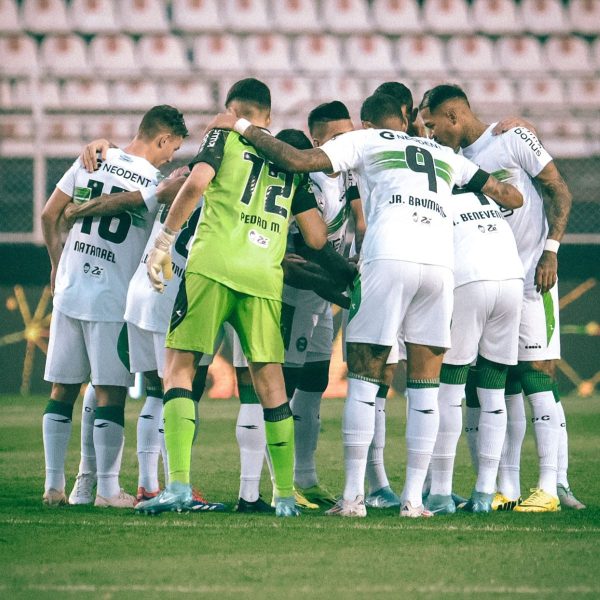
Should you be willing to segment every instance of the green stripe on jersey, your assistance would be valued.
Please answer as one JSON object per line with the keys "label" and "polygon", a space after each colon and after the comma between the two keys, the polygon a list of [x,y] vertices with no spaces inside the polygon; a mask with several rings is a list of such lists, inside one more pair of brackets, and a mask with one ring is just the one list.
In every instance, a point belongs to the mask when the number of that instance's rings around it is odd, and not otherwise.
{"label": "green stripe on jersey", "polygon": [[435,171],[436,175],[445,181],[449,185],[451,185],[453,175],[453,171],[452,167],[443,161],[436,159],[434,160],[435,166]]}
{"label": "green stripe on jersey", "polygon": [[501,169],[491,173],[494,177],[500,181],[505,181],[510,178],[510,171],[506,169]]}
{"label": "green stripe on jersey", "polygon": [[335,232],[341,228],[345,222],[348,216],[349,210],[349,206],[345,203],[338,213],[334,218],[327,226],[327,233],[331,234]]}
{"label": "green stripe on jersey", "polygon": [[554,332],[555,328],[554,303],[553,298],[549,291],[542,294],[544,310],[546,324],[546,328],[547,344],[549,344]]}

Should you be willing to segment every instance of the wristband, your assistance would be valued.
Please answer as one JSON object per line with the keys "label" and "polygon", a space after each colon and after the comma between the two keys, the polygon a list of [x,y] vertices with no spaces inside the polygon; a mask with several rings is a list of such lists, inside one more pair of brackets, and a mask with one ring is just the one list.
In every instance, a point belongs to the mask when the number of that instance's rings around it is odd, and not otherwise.
{"label": "wristband", "polygon": [[249,127],[252,125],[251,122],[244,118],[239,118],[235,123],[233,129],[238,133],[243,136]]}
{"label": "wristband", "polygon": [[549,251],[555,253],[557,253],[561,243],[556,240],[548,238],[545,243],[544,247],[544,251]]}
{"label": "wristband", "polygon": [[154,247],[164,252],[169,252],[172,244],[177,234],[177,233],[165,227],[159,232],[154,242]]}

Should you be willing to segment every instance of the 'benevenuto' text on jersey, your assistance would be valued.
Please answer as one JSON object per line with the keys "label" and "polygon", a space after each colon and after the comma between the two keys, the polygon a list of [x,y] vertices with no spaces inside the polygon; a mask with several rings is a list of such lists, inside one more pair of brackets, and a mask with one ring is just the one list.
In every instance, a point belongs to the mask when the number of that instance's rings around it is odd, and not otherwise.
{"label": "'benevenuto' text on jersey", "polygon": [[452,203],[454,230],[454,247],[455,251],[454,270],[455,287],[476,281],[501,281],[511,279],[523,279],[524,274],[513,233],[503,216],[499,205],[482,193],[469,192],[468,190],[455,188]]}
{"label": "'benevenuto' text on jersey", "polygon": [[86,202],[100,195],[125,191],[140,191],[146,203],[133,211],[124,212],[115,216],[87,217],[77,220],[68,235],[57,270],[53,305],[68,316],[82,320],[116,322],[123,320],[128,284],[138,264],[158,208],[155,192],[160,176],[159,171],[144,158],[128,154],[118,149],[109,149],[105,160],[97,171],[89,174],[78,159],[59,181],[57,187],[77,203]]}
{"label": "'benevenuto' text on jersey", "polygon": [[171,280],[165,281],[164,293],[157,293],[152,286],[147,275],[147,269],[146,265],[149,252],[154,246],[155,239],[162,228],[170,207],[169,205],[162,205],[156,217],[152,231],[145,248],[138,266],[130,282],[127,294],[126,308],[124,317],[126,322],[131,323],[144,330],[161,333],[167,333],[172,310],[184,272],[190,246],[200,218],[203,202],[202,198],[178,234],[172,249],[172,266],[173,276]]}
{"label": "'benevenuto' text on jersey", "polygon": [[532,131],[522,127],[514,128],[501,135],[492,135],[493,123],[474,143],[463,149],[463,154],[499,179],[513,184],[523,195],[523,206],[514,210],[503,209],[503,213],[514,233],[519,253],[525,272],[525,290],[535,289],[534,279],[537,263],[543,251],[544,244],[548,234],[548,225],[544,211],[543,200],[540,186],[534,179],[552,159]]}
{"label": "'benevenuto' text on jersey", "polygon": [[451,190],[455,185],[466,186],[478,170],[477,166],[451,150],[428,139],[411,137],[399,131],[369,129],[350,132],[328,142],[320,148],[328,155],[335,172],[353,170],[358,179],[367,228],[361,251],[364,264],[380,258],[452,267],[453,249],[452,219],[449,204],[452,200]]}
{"label": "'benevenuto' text on jersey", "polygon": [[283,281],[281,262],[285,253],[290,216],[317,207],[307,176],[287,173],[269,161],[236,132],[213,129],[207,133],[197,155],[189,165],[191,170],[197,163],[206,163],[214,168],[216,175],[204,193],[203,217],[190,251],[186,271],[203,275],[237,291],[258,297],[281,300]]}

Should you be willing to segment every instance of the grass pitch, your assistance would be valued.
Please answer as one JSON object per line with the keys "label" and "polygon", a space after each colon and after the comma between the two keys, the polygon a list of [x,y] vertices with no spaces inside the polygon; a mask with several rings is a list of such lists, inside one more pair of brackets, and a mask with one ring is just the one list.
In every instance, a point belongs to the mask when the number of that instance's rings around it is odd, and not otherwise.
{"label": "grass pitch", "polygon": [[[173,597],[238,598],[281,598],[422,597],[458,598],[499,595],[526,597],[600,597],[600,579],[595,571],[600,555],[600,414],[599,399],[564,399],[570,434],[570,482],[578,497],[589,505],[587,510],[535,515],[499,512],[491,515],[458,515],[422,520],[399,519],[395,510],[370,510],[366,519],[325,518],[321,511],[311,511],[296,519],[228,514],[172,514],[149,517],[136,516],[129,511],[83,507],[45,508],[41,503],[44,464],[40,422],[46,398],[0,397],[0,566],[0,598],[169,598]],[[239,472],[235,427],[238,401],[202,400],[201,431],[193,456],[193,481],[211,499],[236,503]],[[321,482],[337,493],[342,489],[343,469],[340,427],[342,400],[325,400],[322,407],[322,432],[318,452]],[[404,462],[404,399],[388,399],[386,465],[392,486],[399,492],[402,486]],[[142,403],[130,400],[121,483],[130,493],[136,489],[135,420]],[[468,496],[474,481],[465,446],[461,440],[455,479],[455,490]],[[522,484],[524,493],[536,480],[533,438],[529,431],[523,451]],[[76,415],[67,466],[69,492],[77,470],[79,419]],[[261,488],[265,498],[271,497],[270,483],[265,475]]]}

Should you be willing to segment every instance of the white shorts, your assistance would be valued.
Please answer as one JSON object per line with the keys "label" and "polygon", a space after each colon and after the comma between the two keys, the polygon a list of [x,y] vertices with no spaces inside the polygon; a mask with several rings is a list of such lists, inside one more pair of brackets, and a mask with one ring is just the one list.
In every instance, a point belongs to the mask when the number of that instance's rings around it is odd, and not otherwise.
{"label": "white shorts", "polygon": [[444,357],[444,363],[454,365],[466,365],[473,362],[478,354],[491,361],[506,365],[513,365],[517,364],[519,328],[523,290],[523,282],[520,278],[501,281],[475,281],[460,286],[454,289],[454,306],[451,329],[451,347]]}
{"label": "white shorts", "polygon": [[444,348],[450,347],[450,325],[453,303],[453,275],[450,269],[441,266],[421,264],[395,260],[381,259],[362,265],[360,284],[352,293],[352,304],[347,331],[347,342],[374,344],[393,347],[402,332],[405,342]]}
{"label": "white shorts", "polygon": [[518,361],[532,361],[560,359],[560,333],[558,283],[543,296],[534,290],[528,291],[524,294],[519,335]]}
{"label": "white shorts", "polygon": [[[318,360],[330,360],[333,343],[333,323],[330,305],[326,304],[326,311],[322,313],[313,313],[312,306],[292,305],[284,303],[282,311],[282,323],[284,332],[285,360],[285,367],[301,367],[307,362],[315,362],[315,355],[319,356]],[[311,353],[311,361],[307,360]]]}
{"label": "white shorts", "polygon": [[69,317],[54,308],[50,328],[49,344],[44,377],[47,381],[65,384],[80,384],[89,380],[94,385],[129,387],[133,385],[134,378],[120,358],[118,350],[119,337],[124,326],[124,322],[105,322],[85,321]]}
{"label": "white shorts", "polygon": [[165,356],[165,343],[166,333],[156,332],[143,329],[131,323],[127,323],[127,328],[129,347],[130,371],[133,373],[143,373],[151,371],[157,371],[161,377],[164,370]]}

